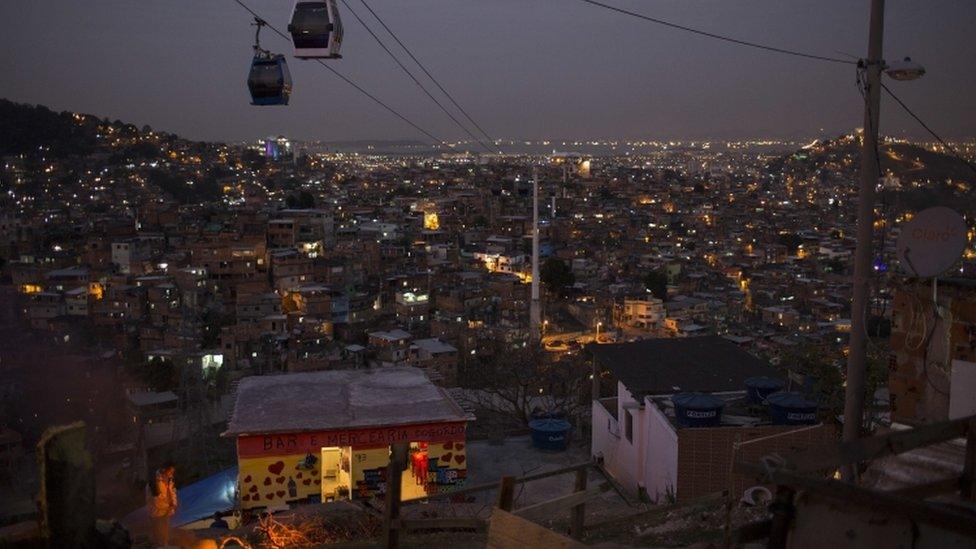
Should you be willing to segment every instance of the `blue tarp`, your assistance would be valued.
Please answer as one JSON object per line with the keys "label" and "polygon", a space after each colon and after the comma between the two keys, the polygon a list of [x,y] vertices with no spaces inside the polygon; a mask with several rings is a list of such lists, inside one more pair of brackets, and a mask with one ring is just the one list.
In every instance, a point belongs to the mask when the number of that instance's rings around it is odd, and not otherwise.
{"label": "blue tarp", "polygon": [[[216,512],[230,511],[235,505],[235,494],[238,472],[237,466],[228,469],[177,490],[178,500],[177,512],[172,520],[171,525],[177,527],[210,517]],[[148,509],[144,506],[126,517],[123,522],[127,525],[148,522]]]}

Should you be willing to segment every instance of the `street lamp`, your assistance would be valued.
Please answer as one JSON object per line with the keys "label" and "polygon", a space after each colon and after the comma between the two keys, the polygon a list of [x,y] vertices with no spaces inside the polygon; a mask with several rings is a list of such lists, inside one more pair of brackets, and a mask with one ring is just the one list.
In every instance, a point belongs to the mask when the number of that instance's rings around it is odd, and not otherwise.
{"label": "street lamp", "polygon": [[[852,293],[850,351],[848,356],[843,431],[843,442],[859,439],[863,418],[866,379],[867,303],[870,277],[872,273],[872,251],[875,193],[880,177],[880,165],[877,153],[880,115],[881,76],[883,71],[896,80],[913,80],[922,76],[926,70],[909,58],[888,65],[883,59],[883,38],[884,0],[872,0],[871,5],[868,57],[858,62],[858,70],[864,73],[863,83],[864,109],[864,128],[861,152],[861,173],[858,199],[857,230]],[[853,481],[856,476],[856,466],[847,466],[843,468],[843,479]]]}
{"label": "street lamp", "polygon": [[596,342],[599,343],[600,328],[601,328],[603,324],[602,321],[598,321],[596,325]]}
{"label": "street lamp", "polygon": [[909,81],[918,79],[926,73],[925,68],[921,65],[911,60],[911,57],[905,57],[903,60],[894,62],[884,67],[885,73],[894,80],[903,81]]}

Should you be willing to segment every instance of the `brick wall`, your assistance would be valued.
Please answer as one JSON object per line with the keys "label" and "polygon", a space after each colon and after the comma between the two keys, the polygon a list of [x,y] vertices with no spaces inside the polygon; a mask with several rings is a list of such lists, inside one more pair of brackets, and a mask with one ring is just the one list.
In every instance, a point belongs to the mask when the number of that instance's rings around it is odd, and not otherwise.
{"label": "brick wall", "polygon": [[892,420],[910,424],[932,423],[949,419],[949,397],[951,388],[948,364],[954,359],[972,362],[976,361],[976,293],[972,287],[950,281],[939,281],[938,300],[944,310],[938,323],[932,305],[932,285],[904,285],[895,291],[892,306],[891,358],[889,364],[889,386]]}
{"label": "brick wall", "polygon": [[[836,441],[836,431],[831,427],[822,424],[814,426],[779,426],[688,428],[678,429],[678,454],[677,497],[679,501],[684,501],[729,488],[734,444],[739,443],[740,447],[735,456],[735,460],[756,462],[764,455],[776,453],[784,456],[802,449]],[[737,474],[732,477],[733,494],[737,494],[756,483],[751,479]],[[741,444],[748,441],[755,441],[748,444]]]}

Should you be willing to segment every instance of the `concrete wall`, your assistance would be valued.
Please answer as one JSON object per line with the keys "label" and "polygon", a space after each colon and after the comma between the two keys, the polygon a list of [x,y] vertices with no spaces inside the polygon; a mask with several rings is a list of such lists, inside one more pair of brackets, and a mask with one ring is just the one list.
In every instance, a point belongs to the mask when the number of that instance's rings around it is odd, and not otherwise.
{"label": "concrete wall", "polygon": [[663,503],[669,491],[674,494],[677,490],[678,478],[678,434],[661,410],[646,398],[645,414],[646,428],[643,433],[647,443],[647,449],[643,463],[645,487],[651,500]]}
{"label": "concrete wall", "polygon": [[[642,416],[647,411],[638,409],[638,403],[622,384],[618,382],[617,415],[618,420],[614,420],[600,402],[593,402],[592,453],[603,453],[605,469],[626,488],[632,490],[636,493],[638,484],[645,484],[643,470],[638,466],[644,462],[641,441],[647,437],[642,435],[642,426],[646,424]],[[625,407],[633,416],[633,442],[626,439],[625,432]],[[608,432],[608,421],[618,432],[618,436]]]}

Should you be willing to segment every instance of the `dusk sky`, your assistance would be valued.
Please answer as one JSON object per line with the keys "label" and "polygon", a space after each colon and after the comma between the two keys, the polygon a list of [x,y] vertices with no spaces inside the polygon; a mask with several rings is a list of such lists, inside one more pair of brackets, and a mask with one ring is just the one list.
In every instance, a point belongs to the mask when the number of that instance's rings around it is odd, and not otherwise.
{"label": "dusk sky", "polygon": [[[854,66],[812,61],[737,46],[666,28],[572,0],[371,0],[374,9],[493,137],[586,139],[774,137],[801,138],[845,132],[862,123]],[[194,139],[245,140],[273,134],[323,140],[424,138],[318,65],[291,57],[291,45],[269,31],[261,33],[264,46],[288,55],[295,89],[288,107],[251,107],[245,82],[253,37],[250,15],[231,0],[171,0],[154,2],[127,0],[9,0],[0,4],[0,97],[149,125]],[[955,0],[890,0],[887,5],[885,53],[889,61],[909,55],[927,67],[927,76],[915,82],[889,82],[889,86],[935,129],[948,137],[973,136],[976,119],[973,91],[976,87],[976,2]],[[604,0],[610,4],[699,29],[775,46],[835,57],[865,55],[869,2],[846,0],[789,1],[775,0],[712,1]],[[463,136],[384,53],[346,9],[343,59],[327,62],[436,135],[450,140]],[[882,100],[882,133],[925,138],[924,132],[889,99]],[[285,0],[245,0],[274,26],[285,29],[293,3]],[[348,0],[362,17],[368,15],[359,0]]]}

